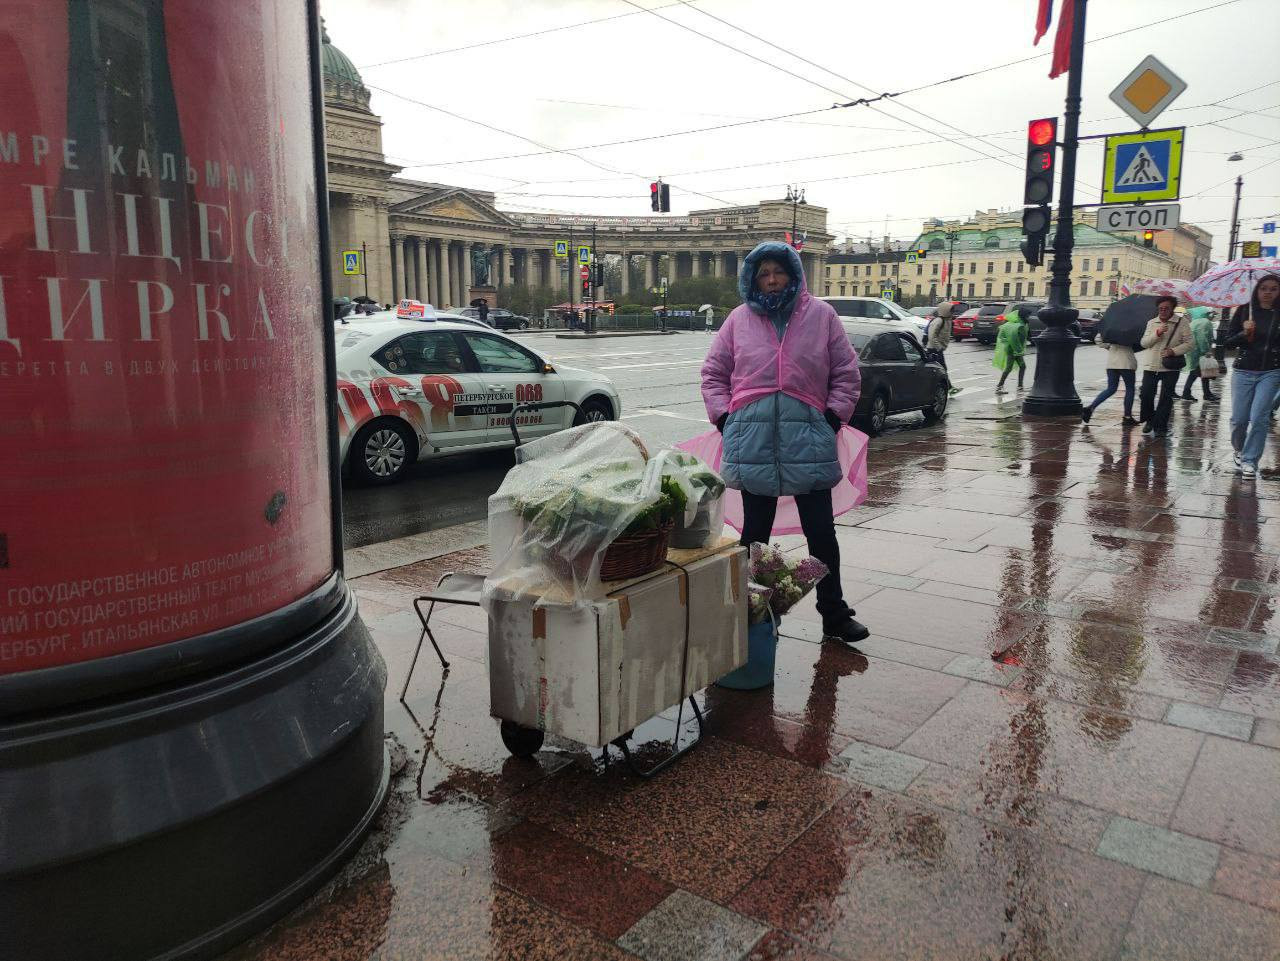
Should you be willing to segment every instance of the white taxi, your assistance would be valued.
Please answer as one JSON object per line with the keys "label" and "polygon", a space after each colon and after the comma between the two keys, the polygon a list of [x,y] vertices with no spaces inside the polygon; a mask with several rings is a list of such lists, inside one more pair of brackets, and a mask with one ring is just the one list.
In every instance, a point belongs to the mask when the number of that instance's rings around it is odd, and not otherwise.
{"label": "white taxi", "polygon": [[[615,420],[622,413],[619,395],[607,377],[591,371],[554,365],[521,342],[445,313],[435,313],[435,320],[412,320],[383,315],[351,320],[345,325],[335,325],[338,409],[337,413],[341,458],[355,480],[370,484],[387,484],[400,480],[415,461],[454,453],[514,446],[509,419],[518,404],[568,400],[579,404],[584,420]],[[572,406],[519,413],[516,423],[522,443],[574,425],[576,415]]]}

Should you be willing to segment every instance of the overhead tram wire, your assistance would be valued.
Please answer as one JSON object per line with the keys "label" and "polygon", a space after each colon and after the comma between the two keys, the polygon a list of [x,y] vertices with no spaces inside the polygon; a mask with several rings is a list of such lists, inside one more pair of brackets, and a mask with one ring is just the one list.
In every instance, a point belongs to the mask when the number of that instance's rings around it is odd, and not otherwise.
{"label": "overhead tram wire", "polygon": [[[640,174],[605,165],[575,152],[577,148],[571,149],[557,148],[513,131],[503,129],[487,123],[423,101],[380,87],[366,83],[366,86],[402,100],[435,111],[442,113],[455,119],[533,144],[548,152],[571,157],[605,172],[643,179]],[[731,202],[711,195],[685,187],[677,187],[685,192],[727,206],[734,206]]]}
{"label": "overhead tram wire", "polygon": [[[547,28],[523,34],[512,35],[436,51],[362,65],[356,69],[362,70],[415,61],[448,54],[463,52],[520,40],[527,39],[636,16],[636,11],[619,14]],[[682,0],[674,0],[655,9],[681,5]]]}
{"label": "overhead tram wire", "polygon": [[[869,93],[875,93],[873,89],[855,80],[779,45],[731,22],[697,7],[685,0],[681,0],[683,5],[748,37]],[[992,157],[971,144],[961,141],[953,141],[959,146],[988,159],[994,159],[1014,169],[1022,170],[1025,162],[1023,156],[993,143],[905,103],[898,103],[901,107],[918,115],[933,123],[953,130],[965,137],[969,137],[1007,157],[1014,157],[1018,162],[1000,157]],[[908,124],[926,133],[936,132],[904,117],[896,116],[870,104],[869,109],[887,118]],[[658,18],[691,30],[677,21],[655,14]],[[899,94],[881,96],[875,99],[888,99],[891,95],[896,102]],[[949,81],[939,81],[925,87],[933,87]],[[714,40],[733,49],[739,49],[718,40]],[[829,89],[816,81],[811,81],[814,85]],[[1077,183],[1083,186],[1091,186],[1077,179]],[[634,0],[622,0],[634,6]],[[772,64],[787,73],[792,72]]]}

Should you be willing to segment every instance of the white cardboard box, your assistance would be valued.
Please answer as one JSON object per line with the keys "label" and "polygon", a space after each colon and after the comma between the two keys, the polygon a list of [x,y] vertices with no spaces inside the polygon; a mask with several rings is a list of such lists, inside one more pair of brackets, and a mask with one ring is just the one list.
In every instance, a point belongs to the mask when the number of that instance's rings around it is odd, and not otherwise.
{"label": "white cardboard box", "polygon": [[[598,747],[610,742],[747,661],[747,553],[734,543],[698,551],[670,551],[669,559],[679,564],[639,579],[601,585],[600,596],[584,606],[536,602],[537,598],[492,599],[489,629],[489,666],[492,715]],[[683,687],[680,672],[688,616],[689,639]]]}

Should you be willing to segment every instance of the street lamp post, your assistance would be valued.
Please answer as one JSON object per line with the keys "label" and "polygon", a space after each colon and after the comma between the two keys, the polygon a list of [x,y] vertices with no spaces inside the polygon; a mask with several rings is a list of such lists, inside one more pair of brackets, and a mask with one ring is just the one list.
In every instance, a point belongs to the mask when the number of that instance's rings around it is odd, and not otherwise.
{"label": "street lamp post", "polygon": [[1046,330],[1036,338],[1037,354],[1033,386],[1023,405],[1022,414],[1036,416],[1077,416],[1083,407],[1074,385],[1074,352],[1080,340],[1067,329],[1079,317],[1070,300],[1071,258],[1073,249],[1075,172],[1078,141],[1087,0],[1075,0],[1073,11],[1073,28],[1064,116],[1063,161],[1048,306],[1038,312]]}
{"label": "street lamp post", "polygon": [[788,184],[787,189],[786,201],[792,204],[793,215],[791,235],[791,245],[798,250],[797,241],[798,217],[798,206],[807,204],[805,197],[805,188]]}
{"label": "street lamp post", "polygon": [[947,229],[948,243],[947,278],[946,297],[949,302],[952,298],[952,289],[954,269],[954,250],[956,233],[954,229]]}
{"label": "street lamp post", "polygon": [[[1235,259],[1235,252],[1238,241],[1239,229],[1238,214],[1243,183],[1243,177],[1238,175],[1235,182],[1235,191],[1227,260],[1229,262]],[[1237,162],[1243,160],[1242,155],[1237,152],[1229,155],[1228,162]]]}

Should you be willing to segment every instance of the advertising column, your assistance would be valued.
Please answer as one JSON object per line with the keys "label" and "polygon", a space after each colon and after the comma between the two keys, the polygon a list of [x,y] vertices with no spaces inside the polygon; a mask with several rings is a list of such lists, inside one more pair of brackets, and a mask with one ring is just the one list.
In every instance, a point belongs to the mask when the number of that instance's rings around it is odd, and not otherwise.
{"label": "advertising column", "polygon": [[[334,379],[314,8],[294,0],[9,0],[0,9],[0,522],[0,820],[0,900],[19,911],[0,911],[0,957],[149,957],[233,940],[295,901],[350,845],[384,790],[381,701],[385,674],[342,579],[332,418]],[[333,775],[339,795],[288,826],[311,835],[291,842],[280,829]],[[206,891],[195,907],[182,893]]]}

